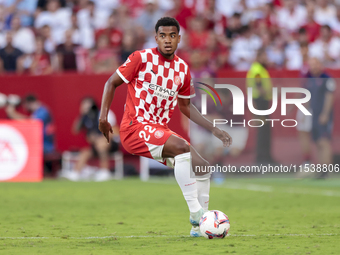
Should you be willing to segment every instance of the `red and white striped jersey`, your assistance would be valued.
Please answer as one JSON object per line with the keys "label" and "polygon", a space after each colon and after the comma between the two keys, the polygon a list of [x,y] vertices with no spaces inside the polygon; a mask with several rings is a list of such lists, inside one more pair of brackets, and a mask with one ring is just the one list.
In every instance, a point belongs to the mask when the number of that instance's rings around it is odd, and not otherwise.
{"label": "red and white striped jersey", "polygon": [[116,72],[124,82],[128,84],[128,91],[122,125],[131,124],[131,122],[150,123],[165,125],[169,122],[177,102],[177,97],[182,98],[191,98],[195,96],[195,92],[188,65],[181,59],[175,55],[173,59],[169,60],[163,57],[156,47],[132,53],[123,65],[118,68]]}

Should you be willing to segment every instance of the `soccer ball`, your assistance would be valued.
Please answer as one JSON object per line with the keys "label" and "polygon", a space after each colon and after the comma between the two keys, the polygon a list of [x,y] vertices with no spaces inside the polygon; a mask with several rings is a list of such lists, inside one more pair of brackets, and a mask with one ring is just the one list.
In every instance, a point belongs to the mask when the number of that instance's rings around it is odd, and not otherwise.
{"label": "soccer ball", "polygon": [[223,213],[223,212],[216,210],[212,210],[207,212],[201,217],[199,225],[200,229],[200,231],[204,237],[208,239],[219,238],[223,238],[227,235],[230,228],[230,224],[228,216]]}

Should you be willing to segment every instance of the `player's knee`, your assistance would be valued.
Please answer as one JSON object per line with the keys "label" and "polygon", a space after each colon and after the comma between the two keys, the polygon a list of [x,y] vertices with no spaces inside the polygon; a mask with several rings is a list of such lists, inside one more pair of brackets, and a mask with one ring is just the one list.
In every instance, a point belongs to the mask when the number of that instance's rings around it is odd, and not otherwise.
{"label": "player's knee", "polygon": [[186,142],[182,141],[181,141],[177,143],[176,142],[175,149],[175,154],[178,155],[185,153],[190,152],[190,147]]}

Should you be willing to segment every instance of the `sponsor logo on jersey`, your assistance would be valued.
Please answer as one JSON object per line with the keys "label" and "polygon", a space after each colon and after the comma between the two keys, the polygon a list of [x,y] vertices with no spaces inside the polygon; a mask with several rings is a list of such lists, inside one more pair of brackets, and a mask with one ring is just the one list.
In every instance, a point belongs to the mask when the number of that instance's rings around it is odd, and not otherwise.
{"label": "sponsor logo on jersey", "polygon": [[152,94],[162,98],[168,99],[170,97],[174,97],[176,95],[176,91],[174,91],[170,89],[161,87],[161,86],[155,84],[151,84],[150,82],[149,86],[149,90],[150,89],[154,91],[154,94]]}
{"label": "sponsor logo on jersey", "polygon": [[156,132],[155,130],[154,136],[158,139],[162,138],[164,134],[165,133],[161,130],[157,130]]}

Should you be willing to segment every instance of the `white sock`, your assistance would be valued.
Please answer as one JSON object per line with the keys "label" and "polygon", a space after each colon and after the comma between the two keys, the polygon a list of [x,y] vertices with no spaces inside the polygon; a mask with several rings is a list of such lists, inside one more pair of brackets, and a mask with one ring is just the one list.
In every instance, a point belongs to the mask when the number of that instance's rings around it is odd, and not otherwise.
{"label": "white sock", "polygon": [[208,211],[209,201],[210,183],[210,178],[211,174],[209,173],[202,176],[196,176],[197,186],[198,196],[198,200],[200,204],[205,212]]}
{"label": "white sock", "polygon": [[189,211],[192,213],[199,211],[201,208],[201,206],[198,200],[197,187],[196,179],[191,177],[193,174],[191,166],[191,154],[189,151],[188,153],[184,153],[176,156],[174,157],[175,161],[174,173],[175,175],[176,180],[180,187],[182,191],[189,208]]}

